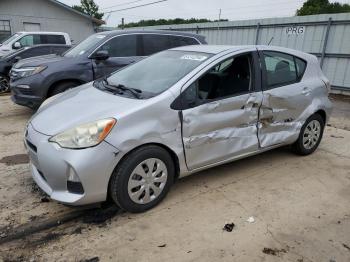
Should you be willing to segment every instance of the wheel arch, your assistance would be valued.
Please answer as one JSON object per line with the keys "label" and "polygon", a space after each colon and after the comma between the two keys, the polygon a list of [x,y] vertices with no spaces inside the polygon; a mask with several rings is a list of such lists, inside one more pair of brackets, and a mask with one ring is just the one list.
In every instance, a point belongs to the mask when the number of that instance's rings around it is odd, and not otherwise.
{"label": "wheel arch", "polygon": [[[160,143],[154,142],[150,142],[152,143],[146,143],[133,148],[124,155],[122,157],[114,168],[114,170],[118,167],[121,162],[129,155],[135,151],[143,147],[152,146],[157,146],[166,150],[170,155],[173,161],[175,168],[175,175],[174,180],[178,179],[178,178],[180,174],[180,168],[179,159],[177,155],[172,149],[165,145]],[[109,181],[111,178],[110,176],[110,178]]]}
{"label": "wheel arch", "polygon": [[51,93],[54,89],[55,88],[59,85],[63,83],[68,83],[70,82],[75,83],[79,85],[84,84],[85,82],[79,79],[73,78],[68,78],[66,79],[61,79],[57,81],[56,81],[49,86],[47,93],[47,98],[49,97]]}
{"label": "wheel arch", "polygon": [[324,122],[325,125],[327,120],[327,115],[325,110],[321,109],[319,109],[319,110],[315,112],[315,114],[319,114],[322,118]]}

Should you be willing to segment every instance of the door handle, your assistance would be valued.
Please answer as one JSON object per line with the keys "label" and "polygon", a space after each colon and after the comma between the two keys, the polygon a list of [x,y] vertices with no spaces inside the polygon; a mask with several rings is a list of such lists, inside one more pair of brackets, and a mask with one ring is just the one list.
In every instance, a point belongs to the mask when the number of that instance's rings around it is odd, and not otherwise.
{"label": "door handle", "polygon": [[309,95],[311,93],[311,89],[307,87],[304,87],[302,91],[302,94],[305,95]]}

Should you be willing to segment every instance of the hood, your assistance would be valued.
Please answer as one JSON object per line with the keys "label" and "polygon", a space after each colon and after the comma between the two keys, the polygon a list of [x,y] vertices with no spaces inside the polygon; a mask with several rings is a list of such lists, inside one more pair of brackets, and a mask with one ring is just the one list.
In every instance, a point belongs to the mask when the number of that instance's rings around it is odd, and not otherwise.
{"label": "hood", "polygon": [[14,68],[29,67],[34,67],[42,65],[48,65],[52,63],[56,63],[58,62],[71,60],[74,58],[71,58],[60,56],[54,54],[50,54],[50,55],[39,56],[21,60],[14,65]]}
{"label": "hood", "polygon": [[37,112],[30,121],[34,129],[43,134],[51,136],[81,124],[87,123],[102,119],[113,117],[117,119],[120,114],[125,114],[127,110],[133,109],[144,104],[144,101],[115,95],[100,90],[92,86],[92,83],[89,83],[57,95],[51,98],[51,101],[39,108]]}

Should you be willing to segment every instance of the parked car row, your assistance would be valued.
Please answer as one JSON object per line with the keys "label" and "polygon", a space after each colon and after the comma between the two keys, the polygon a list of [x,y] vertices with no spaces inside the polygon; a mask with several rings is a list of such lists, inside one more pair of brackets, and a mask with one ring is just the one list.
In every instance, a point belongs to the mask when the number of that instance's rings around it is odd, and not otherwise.
{"label": "parked car row", "polygon": [[53,54],[57,55],[61,55],[72,46],[67,45],[57,44],[45,44],[43,45],[38,45],[26,47],[17,50],[9,53],[5,55],[0,58],[0,92],[7,92],[10,86],[9,84],[10,78],[9,73],[13,65],[22,59],[39,56]]}
{"label": "parked car row", "polygon": [[152,54],[168,49],[181,46],[191,45],[206,44],[204,37],[194,34],[169,31],[111,31],[92,35],[82,42],[65,53],[61,56],[48,56],[22,60],[13,66],[10,74],[11,82],[12,99],[16,104],[27,106],[34,109],[38,108],[47,98],[66,90],[103,77],[130,64],[138,61]]}
{"label": "parked car row", "polygon": [[72,45],[72,41],[67,33],[57,32],[18,32],[5,39],[0,45],[0,57],[1,57],[14,51],[21,48],[26,47],[43,44],[53,44]]}

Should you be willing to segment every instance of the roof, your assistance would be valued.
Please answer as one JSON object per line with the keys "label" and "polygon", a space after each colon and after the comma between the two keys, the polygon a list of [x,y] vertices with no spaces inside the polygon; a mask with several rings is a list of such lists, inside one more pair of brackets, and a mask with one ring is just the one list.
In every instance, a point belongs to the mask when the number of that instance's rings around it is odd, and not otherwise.
{"label": "roof", "polygon": [[64,8],[69,11],[73,12],[86,18],[90,20],[94,23],[98,25],[102,25],[105,24],[105,21],[98,19],[95,18],[91,16],[84,13],[80,12],[77,10],[63,3],[56,0],[48,0],[52,3]]}
{"label": "roof", "polygon": [[184,32],[178,31],[155,30],[140,30],[130,29],[126,29],[124,30],[120,30],[104,31],[97,34],[112,36],[126,34],[147,34],[168,35],[175,35],[184,36],[193,37],[201,41],[201,42],[205,40],[204,36],[199,35],[191,33]]}
{"label": "roof", "polygon": [[230,50],[231,51],[237,51],[245,49],[250,48],[253,46],[251,45],[238,46],[222,45],[190,45],[192,46],[188,46],[178,47],[171,50],[186,51],[201,52],[206,53],[217,54],[226,51]]}

